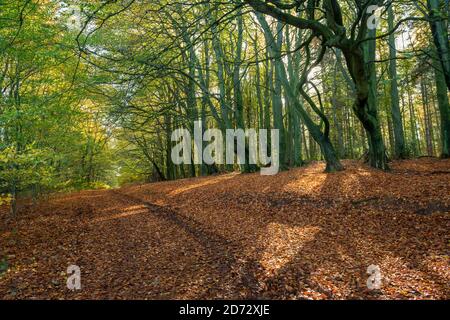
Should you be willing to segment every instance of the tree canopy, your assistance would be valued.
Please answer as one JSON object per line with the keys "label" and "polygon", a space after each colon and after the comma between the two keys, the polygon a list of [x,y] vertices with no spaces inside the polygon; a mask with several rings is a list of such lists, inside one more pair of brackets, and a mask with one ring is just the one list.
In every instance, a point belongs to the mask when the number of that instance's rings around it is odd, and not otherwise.
{"label": "tree canopy", "polygon": [[441,0],[416,1],[260,0],[211,1],[97,1],[7,0],[0,3],[0,192],[2,199],[13,202],[20,195],[35,197],[53,191],[114,186],[135,182],[169,180],[236,170],[250,172],[259,170],[265,164],[174,164],[171,158],[172,132],[178,128],[186,128],[193,134],[195,121],[200,121],[203,133],[207,128],[230,129],[278,129],[280,138],[279,156],[282,169],[305,165],[312,161],[325,160],[329,172],[345,170],[339,159],[363,159],[372,167],[389,171],[389,160],[428,156],[449,157],[450,127],[449,89],[450,67],[448,32],[449,2]]}

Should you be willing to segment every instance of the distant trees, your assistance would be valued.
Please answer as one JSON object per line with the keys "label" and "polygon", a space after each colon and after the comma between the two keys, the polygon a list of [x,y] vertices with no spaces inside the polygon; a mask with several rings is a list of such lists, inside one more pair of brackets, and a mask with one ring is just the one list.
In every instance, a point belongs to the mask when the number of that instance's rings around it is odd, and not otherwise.
{"label": "distant trees", "polygon": [[84,86],[89,86],[85,67],[82,67],[73,51],[75,34],[68,29],[64,22],[56,19],[54,13],[58,8],[51,4],[41,5],[33,1],[10,1],[2,4],[0,15],[0,199],[7,199],[11,204],[11,210],[15,214],[17,197],[21,195],[36,197],[43,193],[55,190],[91,186],[96,182],[105,180],[105,173],[111,169],[111,161],[106,159],[99,160],[107,148],[104,139],[106,134],[100,123],[100,119],[92,119],[94,97],[88,98],[73,75],[77,73]]}

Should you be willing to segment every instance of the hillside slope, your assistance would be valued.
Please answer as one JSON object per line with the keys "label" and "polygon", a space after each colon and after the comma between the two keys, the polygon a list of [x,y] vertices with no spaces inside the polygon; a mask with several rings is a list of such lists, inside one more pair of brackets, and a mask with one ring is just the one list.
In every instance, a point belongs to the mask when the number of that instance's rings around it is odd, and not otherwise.
{"label": "hillside slope", "polygon": [[[30,205],[24,208],[16,222],[9,221],[5,212],[0,215],[0,258],[7,256],[9,269],[0,276],[0,299],[38,298],[45,299],[198,299],[219,298],[326,299],[435,299],[450,298],[449,244],[450,240],[450,160],[421,159],[394,163],[392,172],[386,173],[368,168],[356,162],[345,162],[347,171],[334,174],[324,174],[322,162],[265,178],[257,174],[242,175],[235,173],[209,177],[128,187],[116,190],[90,191],[55,197],[34,207]],[[71,293],[66,287],[67,267],[73,264],[80,266],[82,289]],[[383,284],[380,290],[368,290],[367,283],[369,265],[379,265]]]}

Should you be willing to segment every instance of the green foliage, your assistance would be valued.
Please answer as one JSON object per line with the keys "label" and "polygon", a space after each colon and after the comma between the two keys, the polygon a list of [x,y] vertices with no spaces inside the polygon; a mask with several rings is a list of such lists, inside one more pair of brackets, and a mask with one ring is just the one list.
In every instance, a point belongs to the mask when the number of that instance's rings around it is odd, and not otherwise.
{"label": "green foliage", "polygon": [[[19,197],[55,191],[106,188],[128,183],[180,178],[230,170],[233,166],[174,166],[170,160],[171,132],[180,127],[192,129],[192,121],[201,118],[207,128],[281,128],[285,133],[282,144],[288,166],[324,159],[322,152],[304,114],[298,114],[294,100],[300,97],[298,92],[291,93],[286,82],[280,89],[279,74],[284,67],[291,88],[298,88],[300,77],[319,55],[321,42],[314,39],[309,47],[299,46],[312,34],[310,30],[279,24],[277,19],[267,19],[268,26],[264,28],[245,8],[240,18],[234,2],[194,1],[187,6],[175,1],[140,2],[92,1],[4,1],[0,6],[0,205]],[[400,109],[407,153],[416,156],[425,153],[427,143],[438,145],[440,124],[432,95],[436,91],[429,53],[432,36],[427,22],[414,21],[406,28],[400,29],[392,35],[399,48],[397,64],[398,76],[389,76],[389,47],[385,42],[387,38],[377,40],[376,84],[379,98],[377,109],[383,138],[391,153],[395,144],[389,89],[394,78],[398,81]],[[355,92],[343,50],[327,50],[321,61],[306,77],[319,88],[316,93],[310,85],[304,86],[312,102],[300,101],[304,112],[324,133],[328,119],[331,142],[340,157],[357,159],[367,152],[368,142],[359,118],[353,111]],[[406,15],[417,16],[422,14],[417,7],[403,1],[396,1],[392,6],[397,20]],[[348,3],[342,3],[343,26],[349,31],[356,18],[354,8]],[[84,30],[70,22],[72,12],[61,10],[66,5],[80,6],[80,22],[91,21]],[[266,36],[273,34],[283,58],[271,56]],[[389,26],[388,20],[382,19],[379,35]],[[299,12],[281,9],[287,14],[305,14],[301,3]],[[316,11],[316,17],[325,26],[328,22]],[[420,92],[422,82],[430,92]],[[314,103],[322,109],[314,112]],[[273,2],[268,4],[270,9],[277,5]],[[427,131],[430,137],[427,142],[424,137]],[[284,28],[276,33],[277,25]]]}
{"label": "green foliage", "polygon": [[13,147],[8,147],[2,150],[0,157],[0,193],[6,193],[13,186],[17,192],[29,189],[31,186],[38,185],[44,187],[49,187],[52,182],[52,176],[54,168],[50,165],[52,158],[49,150],[41,149],[36,149],[31,145],[24,148],[24,150],[20,151]]}
{"label": "green foliage", "polygon": [[7,194],[0,194],[0,206],[5,205],[9,205],[12,199],[11,195],[6,193]]}
{"label": "green foliage", "polygon": [[105,82],[105,77],[101,77],[79,61],[77,56],[73,54],[76,44],[74,40],[78,31],[67,27],[64,14],[55,15],[60,9],[61,2],[49,2],[42,4],[27,1],[16,4],[12,2],[6,2],[0,11],[0,193],[0,203],[6,203],[18,196],[31,194],[35,197],[44,192],[77,188],[94,188],[105,187],[108,182],[113,162],[110,153],[109,137],[104,115],[99,106],[105,99],[91,94],[87,99],[86,88],[93,89],[93,82]]}

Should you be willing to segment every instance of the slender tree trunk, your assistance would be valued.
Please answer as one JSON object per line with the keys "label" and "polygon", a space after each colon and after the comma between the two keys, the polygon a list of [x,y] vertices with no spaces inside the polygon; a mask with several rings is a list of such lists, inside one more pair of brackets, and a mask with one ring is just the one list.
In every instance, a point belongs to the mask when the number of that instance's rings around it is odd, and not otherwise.
{"label": "slender tree trunk", "polygon": [[260,64],[258,52],[258,33],[256,30],[255,35],[254,47],[255,55],[256,70],[255,79],[256,91],[258,107],[258,123],[259,123],[258,127],[259,129],[264,128],[264,108],[262,95],[261,84],[261,77]]}
{"label": "slender tree trunk", "polygon": [[281,170],[285,170],[287,168],[286,164],[287,160],[286,153],[286,131],[284,126],[283,117],[282,85],[281,76],[281,68],[285,68],[282,64],[281,57],[281,48],[283,40],[283,36],[282,31],[283,25],[280,21],[277,24],[277,34],[276,43],[270,44],[269,42],[268,45],[272,46],[274,55],[274,63],[275,67],[274,74],[274,83],[272,101],[273,121],[273,125],[274,129],[278,129],[279,131],[280,147],[279,145],[280,168]]}
{"label": "slender tree trunk", "polygon": [[[404,134],[401,111],[400,110],[399,96],[397,80],[397,60],[396,62],[397,55],[396,48],[395,35],[393,32],[389,37],[389,68],[391,99],[391,112],[395,143],[394,152],[394,157],[397,159],[405,159],[407,156],[405,146],[404,138]],[[388,9],[388,18],[389,30],[394,30],[394,12],[391,4]]]}
{"label": "slender tree trunk", "polygon": [[172,180],[176,178],[175,177],[173,165],[171,157],[172,144],[171,137],[171,133],[172,129],[171,124],[171,120],[170,115],[166,114],[164,116],[165,133],[166,147],[165,149],[166,153],[165,162],[166,160],[166,176],[168,180]]}
{"label": "slender tree trunk", "polygon": [[[300,121],[301,121],[300,116],[292,101],[290,101],[288,93],[285,100],[290,102],[287,104],[289,115],[289,128],[290,138],[289,142],[291,145],[291,163],[289,164],[297,167],[303,165],[302,154],[301,136]],[[288,74],[292,90],[294,91],[298,84],[298,75],[300,67],[300,53],[298,50],[292,54],[291,40],[289,30],[289,25],[286,25],[285,28],[287,52],[288,50],[287,59]],[[295,48],[298,48],[301,44],[302,38],[301,30],[298,30],[295,35]]]}
{"label": "slender tree trunk", "polygon": [[445,80],[444,75],[439,63],[435,63],[435,76],[437,97],[440,116],[441,140],[442,147],[441,150],[441,158],[450,158],[450,108],[447,88],[445,84]]}
{"label": "slender tree trunk", "polygon": [[333,121],[337,137],[337,151],[340,158],[344,155],[344,150],[345,148],[343,140],[343,134],[342,125],[340,120],[338,116],[338,105],[337,107],[338,102],[338,98],[337,94],[338,90],[337,71],[338,67],[336,62],[334,69],[333,80],[333,88],[331,101],[332,107]]}
{"label": "slender tree trunk", "polygon": [[[233,82],[234,104],[236,124],[237,129],[245,130],[244,117],[244,110],[242,93],[241,82],[241,74],[240,74],[242,54],[243,32],[243,18],[241,13],[242,9],[238,9],[237,16],[237,39],[235,57],[233,73]],[[247,147],[246,150],[245,163],[241,165],[241,172],[250,172],[250,169],[248,153]]]}
{"label": "slender tree trunk", "polygon": [[427,92],[427,88],[425,82],[425,81],[422,77],[421,82],[422,101],[423,103],[424,121],[424,125],[426,142],[427,152],[428,156],[432,157],[434,153],[433,150],[433,146],[431,128],[432,123],[431,125],[429,110],[429,104]]}
{"label": "slender tree trunk", "polygon": [[440,0],[427,0],[427,4],[429,12],[430,21],[430,25],[433,36],[434,43],[437,49],[438,58],[441,64],[444,78],[448,90],[450,91],[450,50],[448,28],[448,1]]}

